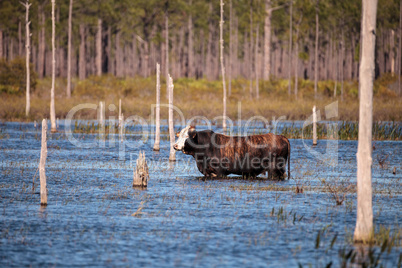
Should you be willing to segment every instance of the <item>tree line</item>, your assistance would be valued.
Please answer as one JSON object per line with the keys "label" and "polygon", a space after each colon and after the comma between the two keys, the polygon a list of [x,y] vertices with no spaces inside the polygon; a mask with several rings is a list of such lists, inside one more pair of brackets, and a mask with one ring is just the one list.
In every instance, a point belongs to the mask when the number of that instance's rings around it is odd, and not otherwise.
{"label": "tree line", "polygon": [[[203,78],[214,80],[220,77],[220,44],[219,35],[220,1],[202,0],[118,0],[89,0],[83,1],[57,0],[55,9],[56,29],[56,77],[68,77],[69,17],[71,15],[71,74],[81,79],[93,75],[112,74],[118,77],[135,76],[147,76],[155,74],[156,63],[161,62],[161,73],[165,76],[168,72],[175,78],[184,77]],[[252,80],[262,79],[267,80],[271,76],[281,78],[296,78],[326,80],[349,80],[358,78],[361,46],[361,0],[340,1],[334,0],[225,0],[224,7],[223,37],[224,41],[224,65],[228,79],[242,77]],[[401,74],[401,6],[398,0],[379,0],[376,36],[376,76],[386,73]],[[29,14],[31,35],[30,46],[31,61],[39,78],[50,76],[52,71],[51,34],[51,0],[32,1]],[[9,61],[19,56],[24,56],[26,43],[25,30],[26,9],[18,1],[4,0],[0,2],[0,57]]]}

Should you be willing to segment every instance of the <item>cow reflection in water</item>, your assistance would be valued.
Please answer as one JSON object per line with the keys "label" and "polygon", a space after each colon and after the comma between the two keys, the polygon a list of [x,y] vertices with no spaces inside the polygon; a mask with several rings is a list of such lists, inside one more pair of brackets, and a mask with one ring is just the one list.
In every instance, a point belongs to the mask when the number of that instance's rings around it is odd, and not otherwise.
{"label": "cow reflection in water", "polygon": [[275,135],[271,133],[262,135],[242,136],[228,136],[216,133],[210,130],[198,131],[192,126],[186,126],[178,135],[178,139],[173,147],[176,151],[181,151],[185,154],[191,155],[195,158],[198,169],[204,176],[211,177],[219,177],[231,174],[253,177],[263,173],[268,172],[270,178],[282,179],[285,177],[286,165],[286,161],[288,164],[288,178],[290,178],[290,144],[287,138],[281,135]]}

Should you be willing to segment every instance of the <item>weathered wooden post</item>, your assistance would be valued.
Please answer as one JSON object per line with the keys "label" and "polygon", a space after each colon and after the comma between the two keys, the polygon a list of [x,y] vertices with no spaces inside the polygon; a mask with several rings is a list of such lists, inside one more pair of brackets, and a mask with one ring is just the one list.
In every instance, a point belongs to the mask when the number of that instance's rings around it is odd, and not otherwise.
{"label": "weathered wooden post", "polygon": [[156,126],[155,135],[155,141],[153,149],[155,151],[159,151],[160,149],[160,65],[158,62],[156,66],[156,71],[157,75],[156,78],[157,79],[156,84],[156,123],[155,128]]}
{"label": "weathered wooden post", "polygon": [[136,162],[136,166],[134,171],[133,186],[134,187],[147,187],[147,183],[149,178],[149,171],[147,163],[146,164],[145,153],[141,151],[140,150],[139,156]]}
{"label": "weathered wooden post", "polygon": [[104,102],[100,101],[99,116],[99,126],[102,127],[103,127],[104,123],[104,122],[103,113],[104,115],[103,108],[103,103]]}
{"label": "weathered wooden post", "polygon": [[45,169],[47,154],[47,123],[46,119],[43,119],[42,124],[42,132],[41,147],[41,151],[39,167],[40,179],[40,190],[41,206],[47,206],[47,195],[46,178]]}
{"label": "weathered wooden post", "polygon": [[167,86],[169,93],[169,124],[170,144],[170,150],[169,161],[175,161],[175,151],[173,147],[173,146],[175,142],[174,123],[173,116],[173,89],[174,87],[172,78],[169,74],[168,77],[168,88]]}
{"label": "weathered wooden post", "polygon": [[120,129],[120,141],[123,142],[124,140],[124,134],[123,136],[124,132],[124,114],[121,114],[121,123],[119,131]]}
{"label": "weathered wooden post", "polygon": [[119,113],[118,117],[119,121],[119,131],[120,141],[123,141],[123,136],[122,138],[123,132],[123,119],[121,111],[121,99],[119,99]]}
{"label": "weathered wooden post", "polygon": [[313,145],[317,145],[317,128],[316,124],[317,120],[316,111],[316,106],[314,106],[313,109]]}
{"label": "weathered wooden post", "polygon": [[105,116],[104,108],[104,104],[101,100],[99,110],[99,133],[100,139],[99,143],[100,147],[104,148],[105,146],[105,129],[104,114]]}
{"label": "weathered wooden post", "polygon": [[121,110],[121,99],[119,99],[119,116],[118,114],[119,118],[119,124],[121,127],[121,113],[122,115]]}

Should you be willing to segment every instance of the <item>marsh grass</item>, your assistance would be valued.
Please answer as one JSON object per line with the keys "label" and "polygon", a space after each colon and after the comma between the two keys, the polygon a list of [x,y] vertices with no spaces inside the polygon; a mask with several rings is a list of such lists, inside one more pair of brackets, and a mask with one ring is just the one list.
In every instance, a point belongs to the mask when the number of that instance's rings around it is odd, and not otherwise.
{"label": "marsh grass", "polygon": [[350,183],[348,180],[343,180],[337,179],[330,181],[324,180],[326,179],[321,179],[321,182],[324,186],[326,190],[334,201],[335,201],[336,205],[342,205],[345,200],[348,193],[354,192],[356,191],[355,187],[356,188],[355,184]]}
{"label": "marsh grass", "polygon": [[[298,99],[287,95],[287,80],[279,79],[273,79],[269,81],[260,81],[260,100],[256,99],[247,92],[249,80],[237,79],[232,81],[232,94],[228,98],[228,116],[233,119],[237,119],[238,113],[238,102],[242,102],[242,118],[247,118],[257,115],[270,119],[274,117],[285,116],[287,120],[305,120],[310,116],[312,107],[317,104],[324,116],[324,106],[338,100],[339,110],[337,120],[358,120],[358,99],[356,94],[358,86],[357,81],[346,81],[344,87],[344,101],[333,97],[328,92],[328,88],[334,88],[334,81],[319,81],[318,86],[318,99],[314,101],[314,81],[300,80]],[[73,91],[70,100],[65,97],[66,80],[62,78],[56,79],[56,97],[55,101],[57,118],[64,118],[72,107],[84,103],[99,103],[99,101],[106,101],[107,119],[110,114],[117,115],[116,111],[112,112],[108,111],[109,104],[118,105],[118,101],[122,98],[122,111],[126,118],[131,115],[137,115],[147,118],[151,113],[150,105],[155,103],[155,77],[142,78],[140,77],[120,79],[110,75],[105,75],[100,77],[92,76],[84,80],[73,79]],[[222,114],[222,88],[221,81],[212,81],[181,78],[175,80],[175,105],[181,109],[187,118],[194,116],[204,116],[211,119]],[[0,104],[0,118],[10,121],[31,121],[43,118],[49,118],[49,89],[51,85],[50,77],[38,81],[36,88],[31,97],[31,112],[29,117],[25,117],[25,94],[13,94],[1,93]],[[374,92],[374,121],[402,121],[401,97],[397,96],[394,91],[388,89],[388,85],[396,80],[391,78],[377,80]],[[76,119],[96,119],[96,111],[86,109],[76,113]],[[161,89],[162,103],[167,103],[165,81],[162,81]],[[161,118],[167,118],[167,109],[161,108]]]}
{"label": "marsh grass", "polygon": [[389,162],[390,161],[387,161],[388,158],[390,154],[388,152],[387,154],[382,151],[381,153],[377,155],[377,160],[379,165],[381,169],[387,169]]}
{"label": "marsh grass", "polygon": [[[358,139],[358,122],[343,122],[337,125],[336,135],[334,133],[334,129],[322,123],[317,124],[317,135],[318,139],[325,139],[356,140]],[[402,136],[402,126],[396,122],[383,123],[379,122],[375,122],[373,125],[373,140],[401,140]],[[291,126],[284,126],[279,132],[279,134],[283,135],[290,139],[312,139],[312,126],[307,126],[303,129],[302,127],[293,123]],[[100,126],[98,122],[81,122],[75,121],[72,131],[74,133],[96,134],[100,132]],[[107,122],[105,125],[105,135],[115,134],[119,134],[119,125],[115,122]],[[142,131],[133,129],[138,125],[132,124],[125,126],[124,131],[125,134],[143,134]],[[167,129],[161,128],[162,139],[167,138],[163,136],[169,134]],[[249,134],[262,134],[267,132],[262,129]],[[378,160],[381,166],[381,159]],[[2,134],[0,130],[0,139]],[[235,135],[237,134],[233,133],[231,134]]]}
{"label": "marsh grass", "polygon": [[[352,239],[353,233],[346,234],[345,241],[338,241],[338,233],[336,233],[331,237],[329,231],[331,224],[318,230],[314,243],[314,249],[316,252],[316,263],[320,267],[332,267],[333,260],[326,260],[317,252],[324,249],[326,253],[331,250],[337,249],[340,267],[386,267],[383,262],[391,252],[393,248],[397,247],[397,248],[401,247],[402,235],[402,229],[397,228],[393,231],[389,228],[380,225],[378,231],[374,233],[373,240],[368,244],[354,244]],[[402,253],[399,254],[399,259],[393,261],[395,267],[401,267],[402,261]],[[298,267],[304,267],[300,262]],[[336,242],[339,245],[335,246]]]}
{"label": "marsh grass", "polygon": [[[329,123],[331,124],[319,123],[317,125],[317,139],[329,139],[352,140],[358,140],[358,132],[359,126],[358,122],[348,122],[344,121],[334,126],[333,122]],[[373,140],[401,140],[402,136],[402,126],[397,122],[374,122],[372,127],[373,131]],[[281,134],[289,138],[295,139],[299,139],[303,138],[308,139],[312,139],[312,125],[307,126],[303,129],[302,127],[293,124],[290,126],[284,126],[282,129]],[[336,127],[336,130],[333,128]]]}
{"label": "marsh grass", "polygon": [[[367,245],[356,244],[354,248],[348,249],[344,245],[339,251],[339,255],[341,267],[349,267],[353,265],[357,265],[360,267],[386,267],[382,264],[382,260],[386,257],[385,255],[390,253],[394,247],[401,247],[401,239],[402,229],[399,228],[393,232],[389,229],[381,225],[379,231],[375,233],[372,241]],[[402,253],[400,253],[398,260],[394,267],[401,267],[402,263]]]}

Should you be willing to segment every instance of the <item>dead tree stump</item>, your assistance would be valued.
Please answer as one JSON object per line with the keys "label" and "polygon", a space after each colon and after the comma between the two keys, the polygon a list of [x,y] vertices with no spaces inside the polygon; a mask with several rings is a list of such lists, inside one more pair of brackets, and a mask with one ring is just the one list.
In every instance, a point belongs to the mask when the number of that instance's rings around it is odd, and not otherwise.
{"label": "dead tree stump", "polygon": [[134,187],[147,187],[147,183],[149,178],[149,171],[148,166],[146,162],[145,155],[145,153],[140,151],[139,156],[136,162],[136,166],[134,171],[133,186]]}
{"label": "dead tree stump", "polygon": [[157,79],[156,84],[156,122],[155,129],[156,127],[155,134],[155,141],[153,149],[155,151],[159,151],[160,149],[160,67],[159,63],[157,63],[156,68],[156,72],[157,76],[156,79]]}
{"label": "dead tree stump", "polygon": [[314,106],[313,109],[313,145],[317,145],[317,127],[316,122],[317,124],[316,106]]}
{"label": "dead tree stump", "polygon": [[47,154],[47,123],[46,119],[43,119],[42,124],[42,130],[41,147],[41,151],[39,168],[40,178],[40,190],[41,206],[47,206],[47,193],[46,178],[45,169]]}

